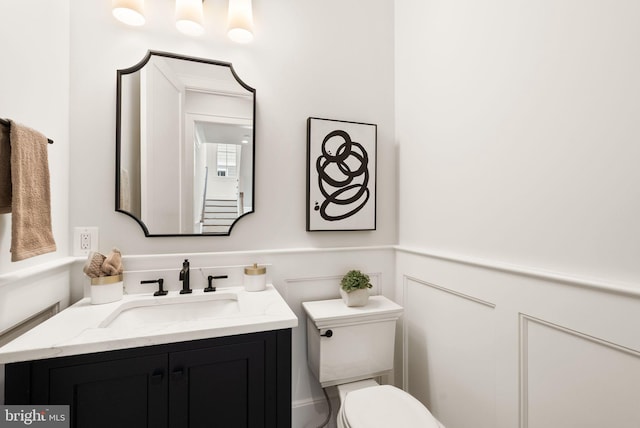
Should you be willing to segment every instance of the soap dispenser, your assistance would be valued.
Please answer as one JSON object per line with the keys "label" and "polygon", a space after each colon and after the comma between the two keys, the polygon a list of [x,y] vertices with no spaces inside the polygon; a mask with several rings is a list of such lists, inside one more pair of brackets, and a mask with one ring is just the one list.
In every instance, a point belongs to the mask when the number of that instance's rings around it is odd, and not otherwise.
{"label": "soap dispenser", "polygon": [[260,266],[256,263],[254,263],[253,266],[245,267],[244,272],[244,279],[243,283],[246,291],[263,291],[266,287],[266,266]]}

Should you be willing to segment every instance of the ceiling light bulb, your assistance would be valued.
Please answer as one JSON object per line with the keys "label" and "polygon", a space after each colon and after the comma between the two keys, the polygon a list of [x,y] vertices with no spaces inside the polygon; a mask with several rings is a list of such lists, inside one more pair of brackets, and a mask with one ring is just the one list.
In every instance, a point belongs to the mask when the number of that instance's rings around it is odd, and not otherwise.
{"label": "ceiling light bulb", "polygon": [[112,0],[112,12],[115,18],[128,25],[135,26],[140,26],[145,23],[144,10],[144,0]]}
{"label": "ceiling light bulb", "polygon": [[200,35],[204,32],[203,21],[203,7],[202,0],[176,0],[176,7],[175,11],[176,21],[176,26],[179,31],[192,36]]}
{"label": "ceiling light bulb", "polygon": [[239,43],[247,43],[253,40],[253,29],[252,6],[251,0],[229,0],[228,13],[228,37],[232,40]]}

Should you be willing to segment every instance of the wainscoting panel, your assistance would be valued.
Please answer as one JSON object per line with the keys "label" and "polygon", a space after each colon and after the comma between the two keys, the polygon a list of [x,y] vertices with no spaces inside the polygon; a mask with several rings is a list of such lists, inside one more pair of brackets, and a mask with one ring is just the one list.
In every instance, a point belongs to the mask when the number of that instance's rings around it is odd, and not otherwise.
{"label": "wainscoting panel", "polygon": [[521,428],[570,427],[602,427],[633,428],[640,427],[640,353],[588,335],[521,314]]}
{"label": "wainscoting panel", "polygon": [[486,261],[396,248],[396,300],[406,308],[402,323],[404,342],[401,372],[404,387],[430,408],[433,414],[448,428],[640,428],[640,291],[629,285],[609,284],[604,279],[580,278],[569,273],[549,273],[527,267],[512,267]]}
{"label": "wainscoting panel", "polygon": [[[6,274],[0,274],[0,335],[5,339],[17,332],[23,333],[45,320],[59,310],[66,308],[70,303],[69,297],[70,293],[70,268],[73,258],[63,258],[32,267]],[[0,364],[0,404],[4,404],[4,365]]]}
{"label": "wainscoting panel", "polygon": [[[405,373],[405,386],[409,392],[424,403],[435,413],[441,416],[447,426],[486,428],[495,428],[495,331],[494,304],[441,286],[405,276],[404,306],[405,310],[404,334],[406,368]],[[464,410],[460,408],[459,403],[465,403]]]}

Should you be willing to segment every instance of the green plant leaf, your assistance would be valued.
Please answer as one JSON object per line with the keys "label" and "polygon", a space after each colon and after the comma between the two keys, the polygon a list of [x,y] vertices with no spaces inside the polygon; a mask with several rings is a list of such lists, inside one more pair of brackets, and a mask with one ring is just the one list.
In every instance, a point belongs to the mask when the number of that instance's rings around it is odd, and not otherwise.
{"label": "green plant leaf", "polygon": [[372,285],[370,283],[370,278],[368,275],[364,274],[358,270],[351,270],[342,278],[341,283],[341,287],[344,291],[349,292],[354,290],[361,289],[372,288]]}

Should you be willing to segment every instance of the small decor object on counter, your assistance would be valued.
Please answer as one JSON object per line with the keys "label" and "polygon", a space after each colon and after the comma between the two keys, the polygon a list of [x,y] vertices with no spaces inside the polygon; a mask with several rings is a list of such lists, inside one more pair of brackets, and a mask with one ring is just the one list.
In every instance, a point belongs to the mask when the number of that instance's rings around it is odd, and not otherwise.
{"label": "small decor object on counter", "polygon": [[83,272],[91,279],[91,304],[100,304],[113,302],[122,299],[123,295],[123,269],[121,252],[115,247],[107,257],[97,252],[91,252],[83,268]]}
{"label": "small decor object on counter", "polygon": [[265,290],[266,286],[266,266],[259,266],[256,262],[252,266],[244,268],[244,287],[246,291],[260,291]]}
{"label": "small decor object on counter", "polygon": [[340,293],[345,304],[350,307],[364,306],[367,304],[369,297],[369,293],[368,289],[372,287],[369,276],[357,270],[351,270],[342,278],[341,283]]}
{"label": "small decor object on counter", "polygon": [[123,276],[121,273],[120,275],[106,276],[91,278],[91,304],[103,304],[117,301],[122,299],[123,295]]}

